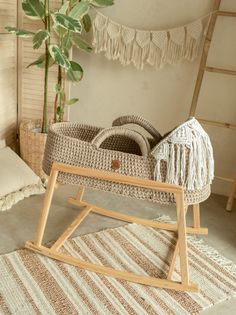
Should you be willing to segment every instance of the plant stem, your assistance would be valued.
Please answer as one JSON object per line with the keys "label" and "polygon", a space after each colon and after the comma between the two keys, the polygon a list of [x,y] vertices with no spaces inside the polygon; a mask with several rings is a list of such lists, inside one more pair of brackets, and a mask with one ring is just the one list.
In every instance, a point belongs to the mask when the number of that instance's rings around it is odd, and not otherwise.
{"label": "plant stem", "polygon": [[[54,104],[54,122],[57,122],[57,114],[58,102],[58,98],[61,99],[61,95],[57,93],[56,94]],[[60,86],[60,90],[61,90],[62,84],[62,70],[60,65],[58,65],[58,74],[57,83],[59,88]]]}
{"label": "plant stem", "polygon": [[[54,122],[57,122],[57,116],[58,100],[59,98],[59,107],[61,111],[61,94],[56,93],[54,104]],[[62,87],[62,79],[63,81],[62,74],[62,68],[59,64],[58,66],[58,73],[57,84],[61,91]],[[62,46],[62,37],[61,32],[59,36],[59,42],[61,48]],[[63,116],[62,118],[60,113],[59,116],[58,120],[61,121],[63,120]],[[64,0],[61,0],[61,7],[64,3]]]}
{"label": "plant stem", "polygon": [[[50,38],[49,39],[45,41],[45,63],[44,82],[44,97],[43,116],[42,129],[42,133],[46,133],[47,132],[48,122],[48,80],[49,60],[50,56],[49,52]],[[49,0],[45,0],[45,31],[46,29],[49,33],[50,31],[50,25]]]}

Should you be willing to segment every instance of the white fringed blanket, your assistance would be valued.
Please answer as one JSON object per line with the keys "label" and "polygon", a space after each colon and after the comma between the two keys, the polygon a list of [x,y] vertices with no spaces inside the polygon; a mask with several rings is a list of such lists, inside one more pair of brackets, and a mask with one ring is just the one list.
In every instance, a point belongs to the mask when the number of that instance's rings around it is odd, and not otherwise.
{"label": "white fringed blanket", "polygon": [[[156,158],[156,165],[154,177],[157,180],[163,181],[172,184],[182,185],[185,189],[190,190],[200,189],[205,186],[211,184],[214,177],[214,162],[212,146],[208,135],[204,130],[196,119],[192,118],[175,129],[156,146],[151,153]],[[165,161],[167,170],[166,177],[164,180],[161,176],[161,161]],[[188,161],[186,161],[186,150],[189,150],[189,156]]]}
{"label": "white fringed blanket", "polygon": [[204,17],[186,25],[168,30],[147,31],[134,29],[119,24],[113,21],[109,18],[98,12],[93,22],[93,43],[96,53],[105,52],[105,56],[110,60],[119,60],[123,66],[133,63],[137,69],[142,69],[146,63],[157,69],[161,68],[167,64],[172,64],[184,59],[192,61],[197,57],[204,33],[208,23],[204,26],[203,20],[207,18]]}

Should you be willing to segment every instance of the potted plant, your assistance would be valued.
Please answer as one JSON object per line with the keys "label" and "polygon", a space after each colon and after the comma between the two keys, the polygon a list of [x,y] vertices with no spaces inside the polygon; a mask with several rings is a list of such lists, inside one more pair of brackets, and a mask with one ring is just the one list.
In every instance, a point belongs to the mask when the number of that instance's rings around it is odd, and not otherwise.
{"label": "potted plant", "polygon": [[89,11],[91,7],[105,7],[113,4],[113,0],[72,0],[66,1],[62,0],[59,8],[53,9],[49,0],[39,1],[41,0],[24,0],[22,3],[22,8],[25,14],[28,18],[41,21],[42,28],[38,29],[37,32],[13,27],[7,25],[6,30],[20,37],[31,37],[32,41],[33,49],[37,49],[44,45],[45,49],[44,54],[40,55],[37,60],[28,65],[27,67],[36,66],[44,69],[44,96],[42,101],[43,109],[42,119],[40,121],[28,122],[21,124],[20,131],[20,136],[21,156],[40,177],[44,179],[44,174],[42,170],[42,162],[47,131],[49,126],[48,111],[48,75],[51,67],[57,65],[57,83],[55,87],[55,96],[53,122],[63,121],[65,108],[78,102],[78,98],[68,99],[65,90],[65,81],[68,80],[75,83],[80,81],[83,76],[83,70],[80,64],[70,58],[70,51],[74,46],[87,52],[91,52],[92,48],[90,44],[84,40],[82,33],[84,31],[89,32],[91,25],[91,19],[89,15]]}

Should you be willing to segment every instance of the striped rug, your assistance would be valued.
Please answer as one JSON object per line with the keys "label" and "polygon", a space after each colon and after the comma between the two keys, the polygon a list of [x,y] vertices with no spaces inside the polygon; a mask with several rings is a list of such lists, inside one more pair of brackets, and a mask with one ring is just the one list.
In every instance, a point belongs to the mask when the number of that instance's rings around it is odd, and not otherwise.
{"label": "striped rug", "polygon": [[[188,237],[189,251],[190,274],[191,282],[199,283],[201,287],[200,293],[177,292],[172,290],[165,290],[119,280],[83,270],[45,257],[24,249],[0,256],[0,314],[32,315],[37,314],[61,314],[65,315],[82,314],[99,314],[103,315],[110,314],[161,314],[165,315],[188,314],[198,314],[203,310],[215,304],[230,298],[236,296],[236,266],[221,256],[213,249],[197,238]],[[96,263],[142,274],[160,277],[164,277],[169,264],[176,240],[173,233],[162,231],[133,224],[82,236],[69,240],[64,247],[63,251],[74,256]],[[179,279],[180,275],[178,266],[173,278]],[[162,221],[167,221],[167,217],[160,217]]]}

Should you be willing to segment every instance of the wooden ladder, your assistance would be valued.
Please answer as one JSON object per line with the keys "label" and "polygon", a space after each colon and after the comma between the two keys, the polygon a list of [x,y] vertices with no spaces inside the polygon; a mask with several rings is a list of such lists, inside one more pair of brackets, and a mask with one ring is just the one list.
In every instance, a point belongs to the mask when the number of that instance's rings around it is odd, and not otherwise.
{"label": "wooden ladder", "polygon": [[[202,84],[203,79],[205,72],[211,72],[229,75],[236,75],[236,70],[232,70],[214,67],[207,66],[207,60],[216,23],[218,16],[232,17],[236,17],[236,12],[224,11],[220,11],[221,0],[215,0],[214,8],[213,9],[213,13],[210,19],[208,28],[204,43],[204,45],[202,54],[198,73],[197,77],[194,91],[190,110],[189,117],[195,116],[196,111],[200,92]],[[236,191],[236,176],[235,179],[216,176],[216,178],[230,182],[232,185],[226,208],[229,212],[232,210],[233,203]],[[222,127],[231,129],[236,130],[236,124],[232,124],[228,123],[211,120],[207,120],[202,118],[198,118],[199,121],[206,124],[218,127]]]}

